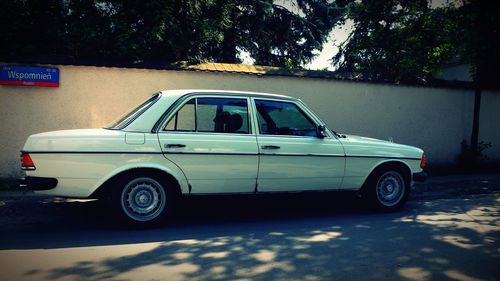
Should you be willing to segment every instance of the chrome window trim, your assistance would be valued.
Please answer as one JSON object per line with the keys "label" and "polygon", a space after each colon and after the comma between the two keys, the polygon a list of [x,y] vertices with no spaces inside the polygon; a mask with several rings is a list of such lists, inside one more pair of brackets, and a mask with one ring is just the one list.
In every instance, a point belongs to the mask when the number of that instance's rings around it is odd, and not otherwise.
{"label": "chrome window trim", "polygon": [[243,136],[257,136],[254,134],[238,133],[234,133],[214,132],[204,132],[184,131],[161,131],[158,133],[167,134],[181,134],[200,135],[224,135]]}
{"label": "chrome window trim", "polygon": [[331,139],[332,135],[324,123],[299,99],[294,98],[289,100],[271,97],[267,97],[263,98],[259,97],[252,97],[252,106],[254,111],[254,115],[256,120],[255,122],[256,134],[260,137],[279,137],[302,138],[312,138],[319,139],[315,136],[306,136],[284,135],[261,134],[260,129],[258,125],[256,104],[254,100],[266,100],[278,102],[292,103],[296,105],[314,124],[317,127],[321,125],[324,125],[326,129],[325,132],[327,134],[326,139]]}
{"label": "chrome window trim", "polygon": [[289,135],[280,135],[262,134],[257,135],[260,137],[271,137],[288,138],[293,138],[310,139],[320,139],[320,138],[313,136],[307,136]]}
{"label": "chrome window trim", "polygon": [[[250,109],[250,98],[247,96],[239,94],[219,93],[191,93],[185,95],[181,97],[173,104],[167,110],[162,116],[155,126],[152,130],[152,132],[161,133],[165,134],[166,133],[210,134],[227,135],[240,135],[244,136],[255,135],[251,120],[253,119]],[[184,131],[172,131],[161,129],[165,127],[173,116],[188,102],[193,99],[195,99],[195,128],[196,130],[197,113],[196,109],[197,105],[197,98],[203,98],[236,99],[246,100],[247,104],[247,109],[249,132],[247,133],[235,133],[213,132]]]}
{"label": "chrome window trim", "polygon": [[[299,101],[297,98],[287,96],[271,97],[268,95],[263,93],[263,94],[247,92],[243,92],[239,93],[235,92],[211,92],[198,91],[187,93],[181,96],[171,105],[167,108],[157,121],[151,130],[152,133],[157,133],[163,130],[159,129],[164,127],[166,122],[165,121],[170,119],[171,112],[177,112],[179,104],[184,104],[185,100],[194,97],[198,96],[219,97],[224,97],[232,98],[237,97],[249,99],[253,97],[264,98],[275,98],[276,100]],[[252,127],[251,134],[255,134]]]}

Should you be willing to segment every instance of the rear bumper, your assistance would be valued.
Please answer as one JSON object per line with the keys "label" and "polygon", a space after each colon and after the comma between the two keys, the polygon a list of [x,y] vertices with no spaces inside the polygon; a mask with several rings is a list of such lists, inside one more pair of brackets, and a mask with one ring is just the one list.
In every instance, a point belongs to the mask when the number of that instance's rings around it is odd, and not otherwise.
{"label": "rear bumper", "polygon": [[37,177],[33,177],[27,176],[27,177],[19,179],[19,186],[22,188],[26,188],[32,190],[49,190],[53,189],[57,186],[58,182],[59,181],[55,178]]}
{"label": "rear bumper", "polygon": [[413,178],[412,176],[413,181],[418,182],[422,182],[426,181],[426,180],[428,176],[426,172],[419,172],[417,173],[413,173]]}

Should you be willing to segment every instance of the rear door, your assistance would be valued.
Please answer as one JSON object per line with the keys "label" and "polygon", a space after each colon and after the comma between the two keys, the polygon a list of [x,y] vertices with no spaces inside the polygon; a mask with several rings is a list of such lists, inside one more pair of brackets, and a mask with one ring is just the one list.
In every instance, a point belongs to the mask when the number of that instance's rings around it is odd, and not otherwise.
{"label": "rear door", "polygon": [[185,174],[192,188],[191,193],[203,194],[208,193],[247,193],[254,192],[256,181],[258,165],[258,150],[255,135],[252,131],[249,110],[249,99],[245,97],[227,97],[203,95],[191,98],[181,105],[175,113],[170,116],[166,124],[158,134],[160,143],[165,157],[180,167]]}
{"label": "rear door", "polygon": [[255,98],[253,99],[256,113],[259,132],[257,139],[260,155],[258,181],[258,192],[267,192],[321,190],[334,190],[340,187],[344,175],[345,163],[344,150],[340,142],[330,134],[324,138],[318,138],[316,129],[320,122],[312,114],[308,114],[307,108],[297,101],[285,101]]}

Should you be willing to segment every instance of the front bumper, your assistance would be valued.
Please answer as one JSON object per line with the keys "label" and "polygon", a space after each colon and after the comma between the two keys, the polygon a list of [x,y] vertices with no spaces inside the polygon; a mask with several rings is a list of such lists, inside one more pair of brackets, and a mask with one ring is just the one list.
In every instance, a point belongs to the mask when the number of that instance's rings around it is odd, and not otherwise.
{"label": "front bumper", "polygon": [[413,181],[418,182],[422,182],[426,181],[426,180],[428,176],[426,172],[419,172],[417,173],[413,173],[413,178],[412,176]]}
{"label": "front bumper", "polygon": [[58,182],[56,178],[36,177],[27,176],[27,177],[19,179],[19,186],[22,188],[26,188],[32,190],[48,190],[53,189],[57,186]]}

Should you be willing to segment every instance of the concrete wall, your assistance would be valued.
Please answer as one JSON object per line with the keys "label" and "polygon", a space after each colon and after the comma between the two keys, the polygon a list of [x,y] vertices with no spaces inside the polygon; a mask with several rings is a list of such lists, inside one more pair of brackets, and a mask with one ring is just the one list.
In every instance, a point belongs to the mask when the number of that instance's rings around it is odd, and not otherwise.
{"label": "concrete wall", "polygon": [[[469,140],[472,120],[473,100],[472,90],[399,86],[320,79],[220,73],[154,70],[72,66],[58,66],[60,70],[60,88],[0,86],[0,177],[19,176],[19,153],[28,135],[51,130],[98,127],[104,126],[158,90],[168,89],[194,88],[260,91],[299,97],[313,109],[331,128],[344,133],[356,134],[384,139],[392,137],[394,141],[423,148],[427,152],[430,164],[445,164],[454,162],[460,152],[460,144],[463,139]],[[483,96],[481,119],[480,139],[493,143],[486,153],[490,159],[500,161],[500,119],[497,110],[500,106],[500,93],[485,92]]]}

